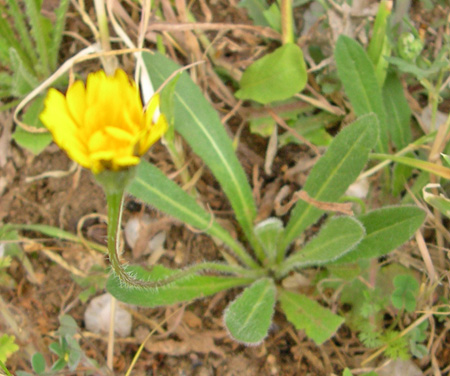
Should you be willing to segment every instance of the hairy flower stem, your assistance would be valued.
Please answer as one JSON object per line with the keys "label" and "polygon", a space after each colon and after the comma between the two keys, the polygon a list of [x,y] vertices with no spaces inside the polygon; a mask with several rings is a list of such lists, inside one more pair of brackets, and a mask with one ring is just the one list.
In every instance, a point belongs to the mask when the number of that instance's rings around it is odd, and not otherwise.
{"label": "hairy flower stem", "polygon": [[118,189],[107,189],[104,185],[105,189],[108,209],[108,225],[107,246],[111,266],[114,273],[125,286],[132,288],[149,289],[162,287],[181,279],[202,271],[209,270],[225,273],[230,273],[249,278],[249,282],[254,279],[260,276],[263,270],[251,270],[238,266],[209,262],[198,264],[184,270],[175,273],[169,277],[161,280],[153,281],[149,281],[138,279],[128,273],[120,261],[120,233],[122,212],[123,206],[124,190]]}

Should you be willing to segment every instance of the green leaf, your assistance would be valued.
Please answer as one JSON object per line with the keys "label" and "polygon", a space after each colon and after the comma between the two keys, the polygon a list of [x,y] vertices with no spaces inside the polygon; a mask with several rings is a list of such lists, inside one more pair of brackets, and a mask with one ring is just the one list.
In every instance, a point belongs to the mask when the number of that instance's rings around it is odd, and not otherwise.
{"label": "green leaf", "polygon": [[10,65],[13,69],[12,94],[19,97],[23,96],[27,94],[38,85],[39,81],[37,79],[34,75],[34,72],[31,72],[21,56],[18,50],[14,48],[9,48],[9,54],[11,63]]}
{"label": "green leaf", "polygon": [[311,338],[318,346],[327,340],[332,337],[344,320],[342,317],[336,315],[316,302],[303,295],[284,290],[281,290],[279,298],[282,310],[284,311],[288,320],[299,330],[305,330],[307,336]]}
{"label": "green leaf", "polygon": [[367,50],[368,55],[371,60],[375,65],[378,60],[381,54],[383,48],[384,38],[386,34],[387,22],[390,11],[386,0],[382,0],[379,5],[373,28],[372,33],[372,37]]}
{"label": "green leaf", "polygon": [[60,328],[59,326],[58,333],[62,336],[68,336],[72,337],[76,334],[78,330],[78,326],[76,322],[73,318],[72,316],[65,314],[67,315],[63,315],[59,318],[60,324]]}
{"label": "green leaf", "polygon": [[356,248],[337,261],[338,263],[353,262],[360,259],[365,259],[377,257],[387,254],[404,243],[412,237],[415,232],[422,224],[425,218],[426,214],[422,209],[412,206],[401,206],[397,207],[386,207],[375,210],[357,217],[357,218],[364,226],[366,230],[366,235]]}
{"label": "green leaf", "polygon": [[180,73],[172,79],[164,88],[161,93],[161,99],[160,110],[165,116],[167,120],[168,124],[168,129],[165,134],[163,141],[166,143],[173,143],[175,136],[174,121],[175,123],[174,114],[174,96],[176,88],[177,83],[181,73]]}
{"label": "green leaf", "polygon": [[[18,68],[11,59],[10,50],[15,50],[17,55],[19,55],[19,60],[23,61],[28,68],[32,70],[33,64],[29,57],[24,50],[23,46],[20,41],[16,36],[14,31],[5,17],[0,17],[0,49],[0,56],[3,63],[8,66],[14,71]],[[6,13],[3,7],[0,4],[0,11],[2,14]]]}
{"label": "green leaf", "polygon": [[136,177],[127,190],[131,194],[144,202],[149,204],[166,213],[211,235],[216,237],[226,243],[245,264],[255,266],[255,262],[250,257],[232,237],[229,233],[214,220],[211,213],[208,213],[196,203],[195,199],[182,190],[178,185],[166,177],[159,169],[143,160],[138,167]]}
{"label": "green leaf", "polygon": [[52,371],[56,372],[64,369],[68,363],[64,358],[59,358],[52,366]]}
{"label": "green leaf", "polygon": [[18,0],[8,0],[8,13],[13,17],[15,29],[20,37],[15,39],[20,42],[21,49],[23,52],[22,58],[27,57],[26,61],[29,68],[32,68],[34,64],[36,64],[38,60],[35,49],[32,42],[28,27],[26,24],[25,19],[23,12],[20,8]]}
{"label": "green leaf", "polygon": [[266,254],[269,260],[274,260],[276,256],[278,247],[284,230],[283,223],[281,220],[275,217],[270,217],[265,220],[259,223],[255,227],[255,234]]}
{"label": "green leaf", "polygon": [[277,3],[272,3],[268,9],[264,10],[263,14],[268,23],[271,28],[279,32],[281,32],[281,24],[282,22],[280,9]]}
{"label": "green leaf", "polygon": [[285,275],[294,268],[303,268],[311,266],[317,266],[329,263],[334,261],[346,254],[358,244],[364,236],[365,232],[364,228],[361,223],[354,218],[350,217],[338,217],[330,220],[321,230],[318,235],[314,238],[301,249],[288,258],[281,266],[281,274]]}
{"label": "green leaf", "polygon": [[372,32],[372,37],[367,50],[367,53],[374,66],[378,83],[382,87],[386,76],[387,70],[389,64],[385,58],[385,56],[391,54],[391,46],[386,34],[386,30],[388,26],[388,17],[391,13],[386,0],[382,0],[380,4],[378,10]]}
{"label": "green leaf", "polygon": [[[300,116],[291,128],[314,144],[320,146],[328,146],[334,138],[326,131],[327,127],[337,125],[342,117],[325,112],[321,112],[317,114]],[[278,137],[280,147],[284,146],[289,143],[296,143],[300,144],[302,143],[299,139],[289,132],[286,132]]]}
{"label": "green leaf", "polygon": [[[6,376],[13,376],[8,370],[4,363],[0,360],[0,369],[4,371]],[[28,376],[32,376],[31,374],[27,374],[29,375],[25,375]],[[19,376],[19,374],[16,375]]]}
{"label": "green leaf", "polygon": [[415,278],[410,275],[397,275],[394,279],[393,284],[394,282],[395,289],[391,296],[391,301],[395,308],[400,309],[404,309],[408,312],[414,312],[416,305],[416,297],[418,294],[419,284]]}
{"label": "green leaf", "polygon": [[422,191],[424,200],[430,205],[437,209],[441,213],[450,219],[450,200],[442,194],[438,195],[428,192],[428,189],[433,188],[440,188],[440,185],[436,184],[427,184]]}
{"label": "green leaf", "polygon": [[31,362],[33,370],[38,374],[40,374],[44,372],[46,367],[46,363],[43,355],[39,352],[36,352],[32,357]]}
{"label": "green leaf", "polygon": [[353,375],[349,369],[347,368],[345,368],[343,373],[342,376],[353,376]]}
{"label": "green leaf", "polygon": [[235,94],[238,99],[250,99],[263,104],[287,99],[299,92],[305,87],[307,78],[306,66],[303,57],[302,50],[295,44],[287,43],[273,52],[256,61],[245,70],[240,82],[240,89]]}
{"label": "green leaf", "polygon": [[[50,133],[32,133],[28,132],[21,127],[17,127],[12,137],[20,146],[27,149],[37,156],[42,151],[52,142],[52,137]],[[23,117],[23,121],[28,125],[38,129],[44,127],[39,119],[39,115],[42,111],[44,107],[44,98],[42,95],[32,103],[30,107],[28,107]]]}
{"label": "green leaf", "polygon": [[19,350],[19,346],[15,343],[15,338],[16,337],[5,334],[3,334],[0,338],[0,361],[4,363],[5,363],[9,357],[10,356],[14,353]]}
{"label": "green leaf", "polygon": [[[343,129],[334,139],[327,151],[313,167],[303,188],[311,198],[321,201],[333,202],[339,199],[356,179],[367,162],[369,153],[376,143],[378,131],[376,115],[371,114],[359,118],[352,124]],[[293,210],[285,231],[283,246],[284,249],[310,225],[311,225],[325,212],[303,201],[299,201]]]}
{"label": "green leaf", "polygon": [[42,75],[46,76],[50,75],[49,56],[48,51],[46,30],[44,17],[40,14],[40,6],[36,0],[25,0],[25,10],[28,17],[29,23],[31,27],[31,34],[35,40],[37,52],[38,52],[40,65],[38,70]]}
{"label": "green leaf", "polygon": [[[251,189],[244,171],[235,154],[231,140],[225,131],[216,112],[202,94],[198,86],[194,84],[185,71],[180,76],[174,96],[175,128],[189,144],[195,153],[199,155],[215,176],[230,201],[235,213],[236,217],[253,248],[260,248],[253,234],[253,221],[256,216],[256,208]],[[154,87],[158,87],[176,70],[180,68],[176,63],[158,53],[153,54],[143,53],[144,62]]]}
{"label": "green leaf", "polygon": [[[181,302],[185,302],[214,294],[220,291],[248,284],[252,280],[245,278],[241,278],[214,276],[195,275],[180,279],[166,286],[155,289],[145,290],[130,289],[123,286],[115,276],[111,275],[107,283],[107,289],[114,297],[123,302],[140,306],[153,307],[169,305]],[[180,271],[172,270],[156,264],[150,271],[134,266],[128,269],[136,278],[153,281],[162,280]]]}
{"label": "green leaf", "polygon": [[70,0],[61,0],[58,7],[54,13],[56,18],[51,35],[51,43],[49,47],[49,58],[50,66],[54,71],[57,66],[58,56],[65,24],[66,16]]}
{"label": "green leaf", "polygon": [[74,371],[75,371],[82,357],[83,353],[80,346],[75,338],[71,337],[66,337],[67,343],[68,341],[69,353],[69,357],[68,362],[69,370]]}
{"label": "green leaf", "polygon": [[237,341],[242,343],[255,345],[263,341],[267,335],[271,324],[274,311],[276,290],[273,280],[268,278],[264,278],[255,282],[249,287],[230,304],[225,312],[224,318],[225,324],[231,336]]}
{"label": "green leaf", "polygon": [[398,57],[387,57],[388,62],[398,67],[399,70],[405,73],[409,73],[415,76],[419,80],[429,77],[440,72],[440,70],[446,68],[448,65],[448,63],[441,62],[437,62],[428,68],[424,69],[417,66],[417,64],[408,62]]}
{"label": "green leaf", "polygon": [[380,133],[376,151],[388,152],[388,140],[385,111],[383,101],[381,90],[376,77],[373,65],[363,48],[354,40],[342,34],[338,39],[335,50],[335,56],[338,74],[342,82],[348,97],[357,116],[365,115],[372,112],[376,114],[379,121]]}
{"label": "green leaf", "polygon": [[446,163],[447,167],[450,167],[450,156],[443,153],[441,153],[442,160]]}
{"label": "green leaf", "polygon": [[398,150],[402,149],[410,143],[412,139],[410,123],[411,114],[411,110],[405,96],[402,84],[396,75],[397,74],[389,74],[386,79],[383,89],[383,93],[385,108],[386,108],[388,128],[392,138],[392,141]]}
{"label": "green leaf", "polygon": [[[405,185],[411,177],[415,168],[402,164],[397,163],[393,165],[392,174],[392,195],[398,197],[400,196],[401,192],[405,190]],[[414,155],[413,153],[409,153],[405,155],[408,157],[413,157]]]}
{"label": "green leaf", "polygon": [[269,8],[265,0],[241,0],[238,6],[246,9],[250,18],[252,19],[255,25],[268,27],[270,26],[265,16],[264,15],[264,11]]}
{"label": "green leaf", "polygon": [[63,357],[65,353],[64,349],[59,343],[55,342],[54,342],[49,345],[49,347],[50,351],[54,353],[60,357]]}

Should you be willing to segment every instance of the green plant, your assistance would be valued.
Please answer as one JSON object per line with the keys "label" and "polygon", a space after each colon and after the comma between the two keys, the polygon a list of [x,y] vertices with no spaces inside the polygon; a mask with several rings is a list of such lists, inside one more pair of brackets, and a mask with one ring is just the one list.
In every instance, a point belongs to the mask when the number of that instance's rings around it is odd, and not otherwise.
{"label": "green plant", "polygon": [[[149,306],[165,305],[206,296],[231,287],[248,286],[225,310],[225,324],[233,338],[241,343],[252,344],[261,342],[268,334],[276,302],[279,301],[282,310],[297,329],[304,330],[318,345],[330,338],[342,323],[343,318],[330,311],[308,296],[282,288],[280,283],[291,271],[382,256],[405,242],[423,222],[425,215],[421,209],[410,206],[381,208],[355,217],[330,215],[319,233],[304,245],[293,245],[293,241],[325,214],[328,207],[325,203],[336,202],[356,179],[366,164],[371,150],[378,143],[378,122],[375,114],[362,116],[339,133],[332,141],[327,151],[311,171],[303,188],[305,201],[299,200],[292,211],[286,227],[279,218],[271,217],[255,225],[256,208],[246,176],[234,153],[232,145],[223,128],[217,115],[187,74],[183,73],[180,77],[173,95],[174,127],[210,169],[221,185],[230,202],[245,238],[246,245],[235,239],[207,212],[192,198],[154,166],[146,162],[140,162],[136,177],[128,189],[133,196],[221,240],[225,245],[222,251],[226,263],[206,262],[178,271],[156,266],[150,271],[137,267],[128,267],[127,271],[153,288],[133,288],[112,275],[106,287],[118,299],[128,303]],[[179,66],[160,54],[144,53],[143,59],[154,86],[160,86]],[[230,275],[199,275],[207,271]]]}
{"label": "green plant", "polygon": [[[368,348],[384,348],[384,354],[393,359],[399,358],[408,359],[412,356],[421,357],[427,354],[427,348],[422,344],[426,337],[429,322],[425,321],[402,336],[401,322],[406,315],[413,315],[417,306],[417,299],[419,295],[419,285],[412,272],[397,264],[391,264],[378,270],[373,286],[363,283],[363,279],[368,275],[367,266],[360,265],[364,268],[357,273],[359,278],[347,278],[342,289],[340,300],[349,307],[345,315],[347,325],[357,332],[360,340]],[[343,280],[343,274],[338,274],[331,269],[331,276]],[[387,323],[385,315],[392,316],[391,322]],[[339,286],[338,282],[335,287]]]}
{"label": "green plant", "polygon": [[[40,352],[34,353],[31,359],[31,364],[34,372],[38,375],[52,375],[59,374],[63,369],[67,367],[69,371],[73,371],[77,369],[79,363],[82,361],[96,367],[96,364],[90,359],[86,357],[75,337],[78,327],[74,319],[68,315],[64,315],[59,318],[60,326],[56,333],[59,337],[57,342],[52,342],[49,346],[49,350],[56,355],[56,359],[49,367],[44,357]],[[31,376],[28,372],[22,371],[18,371],[17,376]]]}
{"label": "green plant", "polygon": [[[353,376],[353,375],[349,369],[347,368],[346,368],[343,373],[342,376]],[[379,375],[375,372],[370,372],[366,373],[360,375],[362,376],[377,376]]]}
{"label": "green plant", "polygon": [[[58,62],[58,55],[62,38],[66,15],[70,0],[62,0],[54,13],[56,18],[53,24],[41,13],[42,1],[30,0],[17,1],[13,0],[7,0],[6,4],[0,4],[0,10],[2,14],[0,21],[0,65],[3,69],[0,75],[0,100],[9,99],[13,97],[21,99],[35,88],[57,68]],[[45,148],[51,141],[50,135],[46,133],[30,134],[19,127],[14,134],[13,137],[18,144],[37,154]],[[27,110],[24,116],[25,123],[32,127],[43,128],[37,116],[43,109],[43,97],[38,97]],[[16,100],[1,107],[0,111],[16,105]]]}
{"label": "green plant", "polygon": [[15,338],[16,337],[5,334],[3,334],[0,338],[0,364],[1,364],[5,363],[10,356],[19,350],[19,346],[15,343]]}

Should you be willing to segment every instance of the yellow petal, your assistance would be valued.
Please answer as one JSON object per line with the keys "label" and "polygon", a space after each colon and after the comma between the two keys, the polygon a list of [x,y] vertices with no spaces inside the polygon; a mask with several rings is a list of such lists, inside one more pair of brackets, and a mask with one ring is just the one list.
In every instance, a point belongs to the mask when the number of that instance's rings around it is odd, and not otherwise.
{"label": "yellow petal", "polygon": [[113,150],[102,150],[90,154],[90,155],[91,160],[102,161],[100,160],[106,161],[110,161],[114,159],[115,153]]}
{"label": "yellow petal", "polygon": [[107,150],[109,149],[111,145],[110,142],[103,131],[104,130],[98,130],[92,134],[88,140],[87,145],[89,152],[91,155],[97,152]]}
{"label": "yellow petal", "polygon": [[139,155],[144,155],[152,145],[160,139],[168,129],[168,124],[165,117],[162,113],[158,119],[156,123],[151,126],[146,132],[146,133],[142,138],[139,144]]}
{"label": "yellow petal", "polygon": [[114,127],[105,127],[105,134],[120,141],[127,142],[129,142],[128,143],[133,141],[135,137],[135,135],[131,134],[128,132],[122,129]]}
{"label": "yellow petal", "polygon": [[147,107],[146,111],[146,115],[150,116],[150,119],[152,119],[155,112],[158,107],[159,107],[160,103],[160,98],[159,94],[156,94],[152,96]]}
{"label": "yellow petal", "polygon": [[84,83],[80,81],[77,81],[71,85],[68,90],[66,94],[66,100],[68,108],[72,117],[78,126],[78,127],[82,126],[84,119],[84,115],[86,107],[86,95]]}
{"label": "yellow petal", "polygon": [[86,101],[89,105],[95,103],[96,103],[100,90],[102,84],[106,78],[106,73],[105,75],[104,71],[100,70],[100,71],[92,73],[89,74],[87,78],[86,87]]}
{"label": "yellow petal", "polygon": [[72,148],[67,148],[66,151],[70,159],[71,159],[82,166],[82,167],[89,168],[91,164],[89,156],[86,152],[83,152],[83,149],[79,147],[70,147]]}
{"label": "yellow petal", "polygon": [[136,156],[123,156],[125,157],[115,158],[113,161],[114,165],[119,169],[126,167],[130,167],[139,164],[140,160],[140,158]]}
{"label": "yellow petal", "polygon": [[54,140],[60,147],[64,144],[64,140],[69,136],[70,137],[75,135],[78,129],[69,112],[64,95],[55,89],[50,89],[45,100],[44,105],[45,106],[44,111],[40,114],[40,119],[47,129],[52,133]]}

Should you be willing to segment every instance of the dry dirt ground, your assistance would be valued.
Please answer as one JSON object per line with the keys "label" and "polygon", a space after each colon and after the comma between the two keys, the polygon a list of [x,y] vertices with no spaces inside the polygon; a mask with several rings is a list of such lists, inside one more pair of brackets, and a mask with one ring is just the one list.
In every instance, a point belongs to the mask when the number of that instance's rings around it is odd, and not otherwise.
{"label": "dry dirt ground", "polygon": [[[276,313],[269,337],[260,346],[246,347],[231,341],[222,324],[223,308],[239,291],[235,290],[182,306],[154,309],[132,308],[133,334],[125,338],[116,338],[114,349],[114,371],[116,375],[125,374],[137,350],[151,329],[157,331],[147,343],[133,371],[132,375],[214,375],[218,376],[259,375],[341,375],[344,367],[359,368],[362,361],[371,353],[344,324],[335,337],[318,347],[290,325],[281,314]],[[108,338],[106,333],[97,334],[87,331],[84,324],[84,314],[87,304],[78,298],[83,289],[74,279],[73,275],[86,276],[95,265],[106,268],[107,260],[101,252],[91,250],[79,243],[52,239],[37,232],[21,231],[21,246],[30,265],[25,268],[23,260],[15,259],[8,271],[14,282],[14,287],[0,287],[2,309],[12,320],[0,324],[0,332],[14,332],[21,349],[8,362],[11,371],[30,370],[29,356],[36,351],[42,351],[49,365],[55,358],[48,350],[49,343],[57,341],[58,317],[63,313],[72,315],[80,329],[76,337],[86,355],[98,362],[98,368],[82,363],[77,371],[63,373],[82,375],[108,375],[105,369]],[[88,171],[73,167],[71,161],[53,144],[37,157],[22,149],[8,138],[13,124],[5,117],[1,141],[3,157],[1,161],[0,219],[2,223],[51,225],[97,243],[104,244],[106,229],[104,218],[106,205],[103,193]],[[281,149],[273,162],[273,170],[280,173],[268,175],[263,172],[268,139],[251,134],[245,124],[245,110],[232,115],[226,124],[231,134],[241,133],[238,155],[255,190],[262,218],[267,217],[273,209],[275,196],[283,186],[289,186],[292,191],[299,189],[307,172],[292,167],[311,164],[311,155],[305,147],[290,145]],[[202,260],[213,260],[220,257],[217,246],[209,237],[194,231],[128,197],[123,222],[134,216],[139,217],[146,213],[158,220],[166,234],[164,250],[156,259],[166,265],[180,267]],[[237,29],[232,32],[225,30],[206,32],[210,39],[219,38],[217,50],[222,63],[233,64],[240,70],[271,47],[263,43],[264,37],[256,33]],[[199,21],[220,23],[251,24],[244,11],[231,1],[194,2],[193,10]],[[228,202],[206,168],[196,186],[203,201],[208,203],[216,216],[233,230],[234,220]],[[230,88],[223,88],[206,68],[199,71],[198,82],[222,116],[233,110],[229,100]],[[189,56],[179,58],[180,63],[188,63],[202,57],[196,34],[188,30],[180,39]],[[164,146],[156,145],[147,157],[170,175],[176,172]],[[92,36],[73,8],[68,19],[68,30],[92,41]],[[440,369],[445,369],[450,359],[450,339],[447,333],[441,339],[436,361]],[[124,256],[130,263],[146,265],[150,256],[142,254],[142,250],[126,248]],[[63,52],[72,53],[81,47],[68,35],[64,41]],[[189,170],[194,171],[201,167],[201,162],[188,151]],[[77,73],[83,76],[98,66],[94,63],[81,66]],[[430,358],[415,362],[425,369],[430,369]],[[123,65],[131,73],[132,59],[124,56]],[[170,55],[179,57],[167,41]],[[168,21],[183,21],[181,11],[179,15]],[[131,6],[130,16],[138,17]],[[100,295],[104,291],[99,288],[94,295]],[[152,46],[152,33],[147,43]],[[88,7],[88,14],[93,15],[93,10]],[[131,34],[137,29],[130,26]]]}

